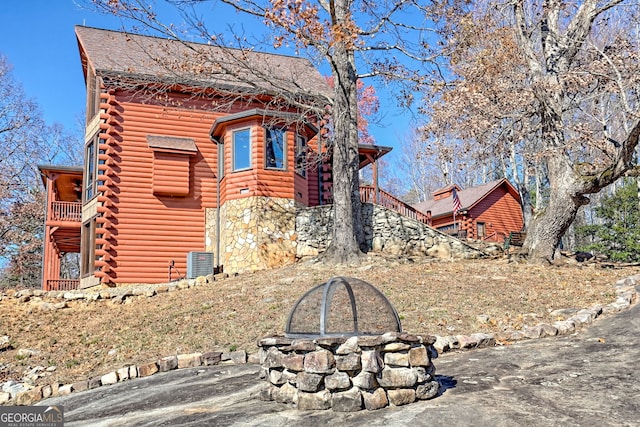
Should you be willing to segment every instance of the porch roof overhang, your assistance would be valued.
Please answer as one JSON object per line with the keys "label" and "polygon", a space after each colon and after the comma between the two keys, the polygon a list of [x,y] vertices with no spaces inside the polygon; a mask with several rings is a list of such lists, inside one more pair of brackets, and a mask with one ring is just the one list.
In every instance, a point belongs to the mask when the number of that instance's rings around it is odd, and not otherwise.
{"label": "porch roof overhang", "polygon": [[377,160],[391,151],[392,147],[376,145],[368,144],[359,144],[358,150],[359,152],[359,168],[361,169],[370,164],[373,164]]}
{"label": "porch roof overhang", "polygon": [[81,192],[83,173],[83,166],[45,165],[38,165],[43,184],[46,189],[47,183],[47,179],[51,179],[55,188],[59,201],[77,201]]}

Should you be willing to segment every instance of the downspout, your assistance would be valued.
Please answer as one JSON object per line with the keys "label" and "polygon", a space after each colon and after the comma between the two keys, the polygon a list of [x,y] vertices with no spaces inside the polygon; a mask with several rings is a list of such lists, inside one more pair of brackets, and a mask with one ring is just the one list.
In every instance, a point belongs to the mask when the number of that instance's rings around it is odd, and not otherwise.
{"label": "downspout", "polygon": [[220,170],[221,168],[220,163],[222,160],[222,169],[224,166],[224,158],[220,159],[220,146],[222,143],[211,135],[210,136],[211,141],[217,144],[217,155],[218,163],[217,161],[216,182],[216,228],[215,257],[215,261],[216,267],[220,268],[220,230],[221,226],[220,213],[220,195],[221,177]]}
{"label": "downspout", "polygon": [[221,179],[218,172],[216,181],[217,185],[216,192],[217,192],[216,197],[216,267],[220,268],[220,231],[221,227],[220,212],[221,212],[220,205],[220,183]]}

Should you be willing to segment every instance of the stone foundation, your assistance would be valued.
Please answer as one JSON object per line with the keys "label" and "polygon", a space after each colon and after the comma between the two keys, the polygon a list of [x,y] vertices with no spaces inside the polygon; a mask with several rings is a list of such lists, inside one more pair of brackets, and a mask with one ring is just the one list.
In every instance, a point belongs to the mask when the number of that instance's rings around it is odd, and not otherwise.
{"label": "stone foundation", "polygon": [[220,245],[219,263],[224,266],[224,271],[231,274],[236,273],[274,268],[294,263],[296,251],[296,239],[295,226],[296,204],[294,200],[289,199],[265,197],[249,197],[227,201],[220,209],[220,237],[216,233],[217,211],[214,207],[206,210],[206,250],[216,253],[217,247],[216,240],[220,239]]}
{"label": "stone foundation", "polygon": [[439,390],[439,384],[434,376],[435,368],[431,359],[438,356],[433,347],[434,337],[423,337],[402,333],[387,333],[383,335],[342,338],[293,339],[279,337],[266,338],[259,341],[261,369],[261,377],[268,382],[260,394],[260,399],[295,405],[299,410],[320,410],[331,409],[342,412],[379,409],[391,405],[398,406],[435,397]]}

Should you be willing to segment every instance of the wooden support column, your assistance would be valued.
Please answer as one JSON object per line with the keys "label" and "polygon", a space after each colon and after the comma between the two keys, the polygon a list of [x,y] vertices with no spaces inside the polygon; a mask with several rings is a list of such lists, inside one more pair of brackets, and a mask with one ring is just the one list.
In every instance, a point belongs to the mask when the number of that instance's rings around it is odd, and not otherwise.
{"label": "wooden support column", "polygon": [[379,193],[378,172],[377,161],[374,157],[367,153],[365,156],[368,159],[372,166],[372,173],[374,192],[374,198],[373,202],[376,204],[379,204]]}
{"label": "wooden support column", "polygon": [[45,224],[45,240],[43,250],[43,263],[42,286],[42,290],[48,290],[48,281],[52,279],[53,269],[52,267],[54,250],[51,233],[52,234],[51,226],[47,224],[48,220],[51,218],[52,210],[52,205],[54,198],[53,184],[55,177],[48,173],[46,176],[46,201]]}

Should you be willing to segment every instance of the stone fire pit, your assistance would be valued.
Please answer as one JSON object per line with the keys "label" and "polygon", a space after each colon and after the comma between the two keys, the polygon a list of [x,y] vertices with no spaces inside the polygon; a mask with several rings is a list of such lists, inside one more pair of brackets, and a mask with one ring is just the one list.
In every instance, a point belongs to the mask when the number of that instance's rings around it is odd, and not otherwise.
{"label": "stone fire pit", "polygon": [[335,411],[351,412],[363,409],[374,410],[390,405],[402,405],[437,396],[440,384],[434,379],[435,368],[431,360],[437,355],[433,347],[435,337],[423,337],[402,332],[399,318],[395,310],[382,293],[368,283],[355,278],[337,277],[312,289],[298,301],[292,310],[287,323],[285,336],[264,338],[257,343],[260,349],[261,375],[267,382],[260,395],[260,399],[292,404],[303,410],[321,410],[331,408]]}

